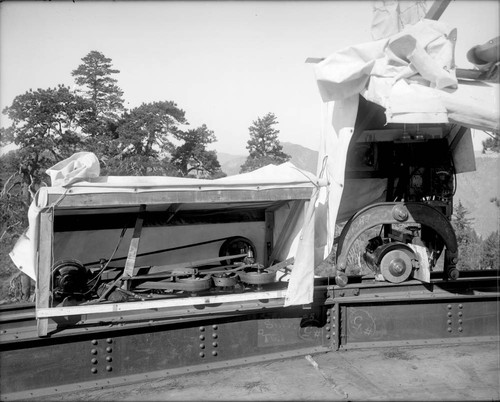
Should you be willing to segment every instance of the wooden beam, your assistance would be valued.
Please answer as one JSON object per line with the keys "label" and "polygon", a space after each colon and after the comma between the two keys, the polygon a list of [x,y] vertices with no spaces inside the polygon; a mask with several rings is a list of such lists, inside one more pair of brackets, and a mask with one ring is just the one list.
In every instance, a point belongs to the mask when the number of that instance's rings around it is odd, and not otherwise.
{"label": "wooden beam", "polygon": [[446,9],[451,1],[452,0],[434,0],[431,7],[430,8],[427,12],[424,18],[426,19],[435,20],[439,20],[439,19]]}
{"label": "wooden beam", "polygon": [[[72,208],[90,208],[135,206],[145,204],[149,206],[156,205],[162,205],[174,203],[201,203],[224,202],[243,202],[268,201],[277,202],[301,199],[307,200],[311,197],[314,187],[310,186],[303,187],[253,190],[231,190],[217,191],[213,190],[201,191],[159,191],[139,193],[138,192],[118,193],[67,194],[57,205],[57,209]],[[60,194],[49,194],[48,203],[50,204],[60,199]]]}
{"label": "wooden beam", "polygon": [[[36,271],[37,271],[36,292],[36,311],[49,308],[51,291],[50,287],[51,279],[51,270],[53,257],[52,253],[53,245],[53,217],[51,208],[41,212],[39,218],[39,222],[38,245],[37,249],[38,257]],[[39,337],[47,336],[48,332],[48,318],[39,318],[37,312],[37,329]]]}
{"label": "wooden beam", "polygon": [[90,305],[84,305],[64,307],[43,308],[37,311],[37,317],[44,318],[89,314],[112,313],[117,312],[147,310],[175,307],[205,305],[235,302],[241,302],[253,300],[284,299],[286,295],[286,289],[280,290],[257,292],[251,292],[236,294],[219,295],[213,296],[212,295],[193,297],[187,297],[171,299],[152,300],[135,302],[119,303],[109,303]]}
{"label": "wooden beam", "polygon": [[133,276],[133,271],[139,246],[143,223],[146,209],[146,205],[141,205],[139,213],[137,217],[133,235],[130,244],[127,259],[125,263],[124,276],[129,277]]}

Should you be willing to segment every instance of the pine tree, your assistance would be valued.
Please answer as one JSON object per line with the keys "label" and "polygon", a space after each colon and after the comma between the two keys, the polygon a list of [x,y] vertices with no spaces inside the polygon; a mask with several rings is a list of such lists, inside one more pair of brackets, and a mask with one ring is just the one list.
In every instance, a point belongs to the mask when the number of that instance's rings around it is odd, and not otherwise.
{"label": "pine tree", "polygon": [[458,270],[475,270],[480,269],[481,249],[481,245],[482,241],[472,226],[473,219],[466,217],[469,213],[459,199],[458,205],[455,208],[455,212],[453,216],[452,223],[456,235],[458,246],[459,260],[457,266]]}
{"label": "pine tree", "polygon": [[482,247],[481,258],[481,267],[484,269],[500,269],[500,241],[499,230],[490,234],[483,243]]}
{"label": "pine tree", "polygon": [[278,139],[279,130],[273,127],[278,124],[276,116],[272,113],[268,113],[263,117],[252,122],[252,126],[249,127],[250,139],[247,143],[247,148],[249,152],[247,159],[241,167],[240,173],[249,172],[269,164],[280,164],[290,160],[291,157],[282,151],[282,147]]}

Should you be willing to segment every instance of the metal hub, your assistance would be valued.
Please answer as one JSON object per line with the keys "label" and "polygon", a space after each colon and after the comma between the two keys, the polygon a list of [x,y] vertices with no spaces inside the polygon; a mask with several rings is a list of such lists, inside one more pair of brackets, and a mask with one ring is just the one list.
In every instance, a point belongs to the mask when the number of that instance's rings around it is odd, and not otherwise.
{"label": "metal hub", "polygon": [[380,269],[383,276],[387,281],[394,283],[399,283],[405,281],[410,275],[412,271],[412,263],[410,258],[406,252],[402,250],[393,250],[385,254],[380,263]]}

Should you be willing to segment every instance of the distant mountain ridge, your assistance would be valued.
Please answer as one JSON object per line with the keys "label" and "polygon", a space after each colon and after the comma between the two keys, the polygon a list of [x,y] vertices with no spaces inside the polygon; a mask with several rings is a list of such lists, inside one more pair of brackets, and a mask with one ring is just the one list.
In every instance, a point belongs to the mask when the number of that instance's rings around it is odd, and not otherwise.
{"label": "distant mountain ridge", "polygon": [[[484,154],[476,151],[476,171],[457,174],[457,187],[454,199],[454,205],[458,205],[459,199],[469,213],[469,218],[473,219],[472,224],[479,235],[485,238],[491,233],[499,229],[500,223],[500,209],[490,200],[496,197],[500,199],[499,173],[500,169],[500,154]],[[291,156],[291,162],[301,169],[311,172],[315,174],[318,156],[318,152],[297,144],[282,142],[283,151]],[[218,159],[224,172],[229,175],[238,174],[241,166],[246,161],[246,156],[223,153],[218,153]]]}

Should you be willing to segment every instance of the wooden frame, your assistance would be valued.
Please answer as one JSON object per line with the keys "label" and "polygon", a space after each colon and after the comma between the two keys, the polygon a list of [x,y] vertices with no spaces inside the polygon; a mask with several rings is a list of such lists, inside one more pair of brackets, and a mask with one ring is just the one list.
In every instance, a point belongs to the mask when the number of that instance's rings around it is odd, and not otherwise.
{"label": "wooden frame", "polygon": [[[54,217],[58,211],[64,211],[89,208],[95,209],[106,208],[134,207],[173,204],[178,208],[180,203],[245,202],[254,202],[270,201],[273,205],[265,209],[265,242],[264,261],[274,259],[282,247],[286,237],[290,235],[290,229],[297,220],[300,213],[311,196],[313,188],[309,187],[257,190],[176,191],[133,193],[73,194],[70,189],[64,197],[57,195],[49,194],[49,202],[58,201],[57,206],[43,210],[39,218],[38,247],[38,254],[36,314],[38,325],[38,336],[48,336],[48,318],[94,314],[157,309],[188,306],[251,301],[266,299],[285,299],[286,289],[235,294],[213,295],[196,297],[190,296],[179,298],[149,300],[134,302],[108,303],[89,305],[51,307],[51,268],[53,263]],[[288,201],[293,203],[277,240],[274,234],[274,212]],[[132,238],[138,243],[139,237]]]}

